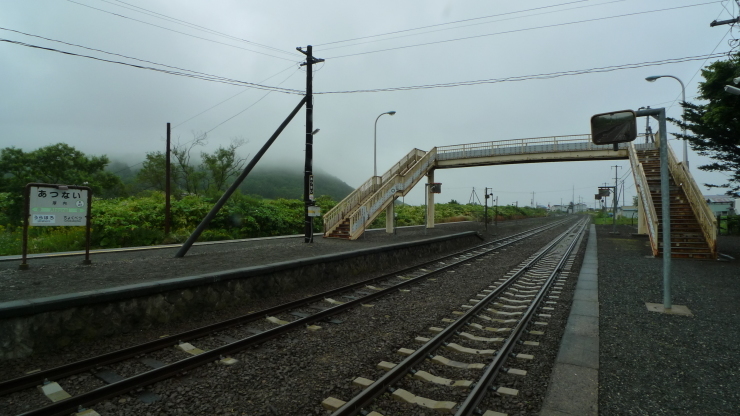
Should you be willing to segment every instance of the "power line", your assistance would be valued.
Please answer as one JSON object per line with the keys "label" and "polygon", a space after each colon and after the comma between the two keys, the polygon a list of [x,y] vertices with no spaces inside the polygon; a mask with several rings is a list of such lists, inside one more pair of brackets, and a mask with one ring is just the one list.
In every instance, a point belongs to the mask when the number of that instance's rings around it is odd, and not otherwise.
{"label": "power line", "polygon": [[109,4],[160,19],[212,34],[224,37],[228,39],[234,40],[269,49],[274,51],[292,55],[293,52],[286,51],[281,49],[266,45],[244,39],[211,29],[207,27],[196,24],[179,19],[138,6],[119,0],[114,0],[115,2],[104,0],[98,0]]}
{"label": "power line", "polygon": [[258,51],[237,46],[202,37],[194,35],[168,28],[158,25],[133,18],[120,14],[108,11],[88,5],[71,0],[66,1],[85,7],[116,16],[121,18],[130,20],[172,32],[195,38],[231,47],[279,59],[290,61],[292,59],[277,56]]}
{"label": "power line", "polygon": [[375,53],[425,46],[433,45],[437,44],[454,42],[492,36],[549,28],[573,25],[578,24],[619,18],[654,13],[700,6],[722,2],[721,0],[703,3],[652,10],[648,11],[636,12],[620,15],[588,19],[570,22],[546,25],[520,29],[514,29],[506,31],[492,33],[465,37],[445,40],[409,45],[370,51],[330,57],[325,59],[336,59]]}
{"label": "power line", "polygon": [[[349,39],[340,41],[329,42],[324,44],[314,45],[319,47],[323,46],[360,40],[384,36],[437,27],[485,19],[526,12],[556,7],[577,3],[581,3],[590,0],[577,0],[558,4],[527,9],[504,13],[495,14],[486,16],[464,19],[451,22],[442,23],[395,31]],[[322,50],[329,50],[345,46],[336,46],[338,47],[326,48],[322,48]],[[428,34],[432,32],[424,32]]]}
{"label": "power line", "polygon": [[[183,121],[172,127],[172,130],[201,115],[222,104],[250,90],[251,89],[244,89],[244,90],[225,99],[214,105]],[[292,65],[277,73],[259,82],[260,84],[265,82],[272,78],[281,74],[289,69],[293,68],[296,65]],[[282,81],[278,86],[282,84]]]}
{"label": "power line", "polygon": [[99,52],[106,54],[147,63],[188,72],[201,75],[210,76],[210,74],[189,70],[182,68],[158,63],[151,61],[120,54],[106,51],[99,49],[88,47],[82,45],[76,44],[32,34],[8,28],[0,27],[0,30],[3,30],[41,39],[53,42],[59,43],[92,51]]}
{"label": "power line", "polygon": [[[247,107],[236,114],[223,121],[204,133],[203,134],[204,136],[217,128],[227,122],[240,115],[254,106],[264,99],[268,95],[275,91],[269,91],[253,103]],[[286,78],[281,82],[277,86],[281,85],[289,79],[298,71],[298,67],[294,72],[293,72]]]}
{"label": "power line", "polygon": [[317,92],[314,94],[340,94],[359,93],[382,92],[401,91],[425,89],[448,88],[454,87],[520,81],[540,79],[546,79],[585,74],[609,72],[626,69],[630,69],[669,64],[721,57],[723,53],[717,54],[701,55],[678,58],[673,58],[639,63],[625,64],[587,69],[573,70],[540,74],[515,76],[502,78],[455,82],[412,86],[383,88],[360,90]]}
{"label": "power line", "polygon": [[[373,40],[346,45],[342,45],[322,49],[324,50],[328,50],[355,46],[384,41],[408,37],[417,36],[445,31],[454,30],[475,26],[497,23],[510,20],[522,19],[547,14],[556,13],[591,7],[597,7],[619,2],[628,1],[626,0],[614,0],[609,2],[590,5],[579,6],[552,11],[536,13],[520,16],[511,17],[485,22],[474,23],[455,27],[432,30],[418,33],[414,33]],[[529,9],[533,11],[537,9]]]}
{"label": "power line", "polygon": [[[268,91],[267,93],[243,110],[220,123],[215,126],[201,135],[203,137],[218,127],[250,109],[273,91]],[[245,90],[224,100],[186,120],[172,127],[171,132],[177,127],[185,123],[227,101],[249,90]],[[113,173],[117,174],[126,170],[145,163],[145,160],[126,167]],[[280,74],[293,67],[292,64],[291,66],[267,78],[260,82],[264,82]],[[278,86],[284,83],[296,73],[297,69],[284,80],[278,84]],[[182,144],[182,145],[186,145],[198,139],[194,139]]]}
{"label": "power line", "polygon": [[[709,58],[707,58],[702,63],[694,74],[689,80],[686,85],[689,85],[704,66]],[[732,30],[732,25],[729,29],[714,48],[710,54],[713,54],[720,45]],[[671,105],[666,109],[666,111],[670,110],[675,104],[675,102],[681,97],[680,93],[675,99],[671,101]]]}
{"label": "power line", "polygon": [[[0,42],[5,42],[21,46],[59,53],[79,57],[111,63],[142,69],[174,75],[199,79],[209,81],[257,89],[280,92],[282,93],[303,95],[305,93],[299,90],[279,88],[233,79],[182,69],[189,72],[180,72],[122,62],[116,61],[55,49],[2,38],[0,38]],[[170,66],[151,62],[156,65],[166,67],[175,68]],[[101,51],[102,52],[120,56],[122,55]],[[134,58],[129,58],[145,62],[150,62]]]}

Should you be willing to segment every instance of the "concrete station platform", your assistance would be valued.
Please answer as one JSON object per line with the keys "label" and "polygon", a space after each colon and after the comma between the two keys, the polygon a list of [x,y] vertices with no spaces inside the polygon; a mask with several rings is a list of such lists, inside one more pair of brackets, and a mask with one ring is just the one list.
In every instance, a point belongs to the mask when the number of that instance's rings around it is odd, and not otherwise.
{"label": "concrete station platform", "polygon": [[512,234],[554,220],[550,217],[501,222],[497,230],[490,226],[488,234],[478,222],[439,224],[433,229],[410,227],[398,228],[396,235],[380,230],[369,231],[362,239],[351,241],[315,237],[314,243],[304,243],[302,237],[251,240],[225,244],[207,244],[194,246],[184,258],[174,258],[177,247],[138,250],[124,249],[97,252],[91,256],[92,265],[82,265],[83,254],[29,259],[29,270],[18,270],[19,258],[0,258],[0,359],[26,356],[36,351],[61,347],[74,339],[87,340],[183,319],[190,315],[219,310],[268,296],[331,281],[340,284],[349,277],[399,268],[432,255],[460,250],[500,235]]}
{"label": "concrete station platform", "polygon": [[636,229],[629,226],[619,226],[617,235],[610,234],[612,226],[592,226],[571,311],[540,416],[700,415],[736,415],[740,405],[740,379],[737,372],[740,318],[737,308],[740,298],[740,236],[719,236],[718,245],[723,261],[672,259],[672,304],[687,306],[694,316],[671,315],[654,312],[648,308],[647,303],[662,303],[663,284],[662,259],[652,257],[647,239],[632,236]]}

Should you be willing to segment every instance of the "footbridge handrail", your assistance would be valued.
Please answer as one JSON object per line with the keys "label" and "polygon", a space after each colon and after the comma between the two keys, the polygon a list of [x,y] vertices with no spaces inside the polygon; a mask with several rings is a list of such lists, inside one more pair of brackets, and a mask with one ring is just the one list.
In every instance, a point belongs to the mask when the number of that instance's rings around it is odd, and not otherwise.
{"label": "footbridge handrail", "polygon": [[700,189],[692,176],[683,163],[679,163],[673,151],[669,145],[669,168],[676,184],[682,187],[687,198],[701,227],[702,232],[713,255],[716,257],[717,251],[717,221],[703,196]]}
{"label": "footbridge handrail", "polygon": [[380,177],[372,177],[366,181],[358,188],[352,192],[334,207],[323,215],[324,228],[325,236],[330,233],[353,211],[369,197],[374,194],[377,189],[394,176],[407,170],[428,152],[415,148],[403,157],[394,165]]}
{"label": "footbridge handrail", "polygon": [[645,213],[650,243],[654,257],[658,255],[659,251],[658,218],[647,181],[647,177],[642,166],[637,157],[636,149],[633,143],[629,143],[629,158],[635,181],[635,184],[643,205],[643,209]]}
{"label": "footbridge handrail", "polygon": [[[590,134],[581,134],[579,135],[553,136],[482,142],[437,147],[437,160],[444,160],[497,156],[533,153],[554,152],[605,150],[611,150],[613,145],[597,145],[592,143]],[[621,143],[618,148],[627,149],[627,143]]]}
{"label": "footbridge handrail", "polygon": [[365,229],[377,216],[383,208],[394,201],[396,194],[400,193],[404,195],[433,167],[436,159],[437,149],[433,148],[413,164],[410,168],[405,171],[393,176],[382,184],[378,190],[369,198],[355,211],[350,215],[350,239],[355,239],[363,233]]}

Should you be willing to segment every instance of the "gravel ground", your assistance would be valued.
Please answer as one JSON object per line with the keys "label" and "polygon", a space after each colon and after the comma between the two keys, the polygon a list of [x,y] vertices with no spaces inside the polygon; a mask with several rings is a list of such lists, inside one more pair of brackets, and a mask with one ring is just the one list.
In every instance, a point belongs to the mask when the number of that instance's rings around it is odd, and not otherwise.
{"label": "gravel ground", "polygon": [[[645,302],[662,303],[662,259],[651,258],[647,240],[629,237],[634,228],[626,226],[620,228],[617,236],[608,234],[612,226],[597,226],[599,270],[600,330],[599,411],[601,415],[738,415],[740,407],[740,381],[737,360],[740,355],[740,340],[738,333],[740,318],[737,307],[740,297],[740,265],[738,261],[704,261],[673,259],[672,272],[672,292],[674,305],[687,305],[694,317],[672,316],[646,311]],[[740,259],[740,237],[719,237],[719,251]]]}
{"label": "gravel ground", "polygon": [[[194,246],[184,258],[173,258],[177,248],[136,251],[127,251],[91,255],[92,265],[84,266],[80,264],[82,257],[61,257],[29,260],[30,270],[18,271],[19,260],[0,262],[0,301],[36,298],[84,291],[241,268],[316,256],[363,249],[467,231],[484,232],[482,223],[472,222],[457,223],[439,224],[425,234],[424,229],[420,227],[399,228],[396,235],[390,235],[382,231],[373,231],[354,241],[322,238],[318,235],[312,244],[305,244],[302,238],[260,240],[236,243]],[[558,217],[545,217],[499,223],[497,232],[502,235],[545,223]],[[493,226],[488,228],[493,235]]]}
{"label": "gravel ground", "polygon": [[[459,266],[456,273],[445,273],[435,280],[377,301],[372,308],[357,308],[338,316],[342,324],[323,324],[323,329],[315,332],[302,331],[282,336],[259,347],[236,355],[239,363],[230,367],[214,364],[192,370],[181,377],[164,381],[149,388],[163,398],[155,404],[145,404],[128,396],[116,398],[93,407],[102,415],[187,415],[214,414],[267,415],[322,415],[328,413],[319,405],[324,398],[331,396],[347,400],[356,392],[350,382],[358,376],[374,378],[379,375],[375,367],[377,363],[395,356],[399,347],[414,348],[414,337],[427,333],[427,327],[440,325],[440,320],[524,259],[557,233],[551,232],[472,266]],[[116,348],[228,317],[212,315],[195,322],[145,331],[64,350],[57,355],[29,358],[0,363],[0,373],[12,377],[34,368],[46,368]],[[29,393],[10,396],[8,401],[0,402],[0,414],[14,414],[44,404],[43,400]],[[265,300],[259,309],[305,295],[294,293]],[[167,363],[183,356],[172,349],[158,353],[153,356]],[[133,362],[114,365],[119,373],[130,374],[140,364]],[[62,385],[84,383],[89,384],[91,379],[61,380]],[[226,331],[229,336],[238,337],[246,333],[245,329]],[[426,413],[418,409],[410,409],[400,414],[421,415]],[[229,311],[232,316],[247,311]],[[510,230],[513,234],[519,226],[512,225]],[[203,345],[211,346],[212,341],[203,341]]]}

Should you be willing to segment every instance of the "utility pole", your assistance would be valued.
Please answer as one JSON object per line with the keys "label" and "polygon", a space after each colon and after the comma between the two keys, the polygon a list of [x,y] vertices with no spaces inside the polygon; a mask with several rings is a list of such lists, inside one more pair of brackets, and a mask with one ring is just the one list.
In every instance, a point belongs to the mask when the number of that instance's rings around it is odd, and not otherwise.
{"label": "utility pole", "polygon": [[170,235],[171,217],[171,146],[171,124],[167,122],[166,141],[166,156],[165,171],[166,169],[165,178],[165,224],[164,231],[166,236]]}
{"label": "utility pole", "polygon": [[[723,25],[738,23],[740,23],[740,17],[737,17],[737,18],[719,21],[715,20],[710,23],[710,27],[713,27]],[[736,0],[736,2],[740,7],[740,1]]]}
{"label": "utility pole", "polygon": [[494,222],[494,226],[497,227],[498,208],[498,197],[497,195],[495,202],[495,213]]}
{"label": "utility pole", "polygon": [[532,208],[535,208],[535,193],[533,190],[532,195],[532,199],[531,204]]}
{"label": "utility pole", "polygon": [[484,190],[485,195],[484,198],[485,207],[484,210],[484,218],[485,230],[488,231],[488,222],[487,209],[488,207],[487,202],[489,197],[488,188],[489,187],[485,187]]}
{"label": "utility pole", "polygon": [[306,109],[306,142],[305,157],[304,180],[304,215],[305,221],[304,234],[304,243],[313,243],[313,217],[309,215],[309,207],[314,205],[312,164],[313,148],[313,103],[312,68],[313,64],[317,63],[324,62],[324,59],[317,59],[312,54],[312,46],[308,45],[305,52],[302,47],[295,48],[306,56],[306,62],[302,63],[301,66],[306,66],[307,73],[306,78],[306,93],[305,97]]}
{"label": "utility pole", "polygon": [[612,166],[615,170],[615,183],[614,187],[613,208],[613,229],[612,234],[617,234],[616,228],[617,212],[618,197],[619,193],[618,186],[618,168],[621,168],[621,166],[616,165]]}

